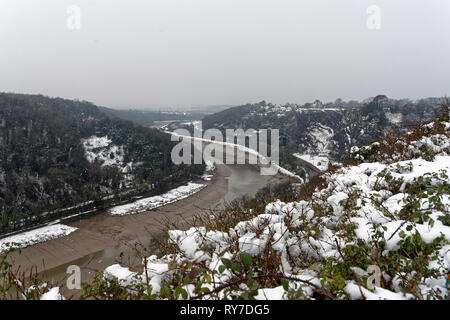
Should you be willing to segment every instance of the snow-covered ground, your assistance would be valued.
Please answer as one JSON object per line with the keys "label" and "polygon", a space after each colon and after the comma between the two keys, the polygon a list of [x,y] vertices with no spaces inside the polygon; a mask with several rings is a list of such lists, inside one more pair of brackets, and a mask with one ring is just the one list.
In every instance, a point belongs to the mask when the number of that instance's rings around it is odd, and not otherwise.
{"label": "snow-covered ground", "polygon": [[150,197],[138,200],[129,204],[113,207],[108,211],[113,215],[119,215],[119,216],[139,213],[153,209],[178,201],[196,193],[205,187],[207,185],[189,182],[187,186],[181,186],[177,188],[171,190],[164,194]]}
{"label": "snow-covered ground", "polygon": [[96,161],[100,162],[104,166],[110,166],[125,167],[124,160],[124,153],[123,146],[118,146],[113,144],[111,140],[107,137],[102,137],[92,136],[86,139],[82,139],[82,143],[85,150],[85,154],[88,161],[92,163]]}
{"label": "snow-covered ground", "polygon": [[327,156],[323,155],[315,155],[305,154],[293,153],[294,156],[303,160],[310,163],[322,171],[326,171],[328,168],[330,160],[329,160]]}
{"label": "snow-covered ground", "polygon": [[0,251],[4,250],[11,246],[25,248],[23,247],[31,246],[43,242],[61,237],[66,236],[78,229],[76,228],[61,224],[54,224],[15,235],[0,239]]}

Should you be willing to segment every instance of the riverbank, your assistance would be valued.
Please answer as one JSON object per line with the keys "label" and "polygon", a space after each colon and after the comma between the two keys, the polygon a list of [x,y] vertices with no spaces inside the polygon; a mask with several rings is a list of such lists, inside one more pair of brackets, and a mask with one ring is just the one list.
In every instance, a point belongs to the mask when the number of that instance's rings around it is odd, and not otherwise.
{"label": "riverbank", "polygon": [[189,197],[153,210],[133,215],[115,216],[105,213],[82,220],[67,225],[78,229],[67,236],[51,240],[22,249],[21,255],[15,253],[10,257],[14,270],[28,271],[34,267],[43,279],[59,286],[66,297],[79,294],[79,292],[65,288],[66,271],[68,266],[77,264],[81,269],[81,282],[89,282],[97,272],[113,264],[118,263],[129,266],[138,266],[142,263],[135,250],[143,250],[149,246],[151,240],[165,229],[166,222],[175,223],[187,221],[194,216],[215,207],[224,201],[229,202],[245,194],[252,196],[260,189],[270,184],[277,184],[290,179],[283,175],[268,176],[260,176],[258,166],[244,165],[217,165],[215,173],[211,180],[203,182],[206,187]]}
{"label": "riverbank", "polygon": [[41,243],[22,249],[21,254],[12,254],[11,261],[15,268],[20,266],[22,271],[29,271],[31,267],[35,267],[39,273],[71,262],[110,247],[120,246],[131,241],[157,233],[163,229],[165,221],[178,221],[186,219],[215,205],[223,199],[228,190],[228,182],[226,178],[231,175],[231,170],[226,166],[217,166],[216,175],[209,181],[205,182],[206,187],[195,194],[181,200],[150,211],[128,216],[113,216],[106,212],[99,215],[68,224],[78,230],[66,236]]}

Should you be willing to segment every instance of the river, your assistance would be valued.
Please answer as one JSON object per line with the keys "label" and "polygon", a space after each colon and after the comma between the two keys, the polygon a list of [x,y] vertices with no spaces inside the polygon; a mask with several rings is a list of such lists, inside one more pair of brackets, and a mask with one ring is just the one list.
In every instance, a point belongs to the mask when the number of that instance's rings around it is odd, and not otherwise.
{"label": "river", "polygon": [[[94,275],[108,266],[117,263],[128,266],[135,266],[140,265],[141,261],[136,254],[136,248],[142,249],[141,243],[144,247],[148,245],[155,234],[147,234],[149,235],[140,236],[136,239],[119,245],[109,247],[86,255],[82,257],[57,266],[50,269],[46,269],[41,272],[41,276],[46,280],[55,284],[61,286],[61,290],[66,297],[79,293],[75,290],[70,290],[66,288],[65,281],[68,276],[66,272],[67,268],[71,265],[79,266],[81,270],[81,278],[82,282],[87,282],[91,280]],[[260,175],[258,167],[250,165],[226,165],[227,173],[227,177],[225,177],[227,189],[218,200],[211,207],[215,207],[224,202],[229,202],[244,195],[254,196],[257,191],[266,186],[273,177]],[[167,206],[159,209],[163,212],[172,210]],[[96,224],[87,219],[86,223]],[[135,216],[129,216],[132,220]],[[218,171],[223,171],[223,167]],[[152,253],[148,252],[149,256]],[[121,219],[127,219],[126,217]]]}

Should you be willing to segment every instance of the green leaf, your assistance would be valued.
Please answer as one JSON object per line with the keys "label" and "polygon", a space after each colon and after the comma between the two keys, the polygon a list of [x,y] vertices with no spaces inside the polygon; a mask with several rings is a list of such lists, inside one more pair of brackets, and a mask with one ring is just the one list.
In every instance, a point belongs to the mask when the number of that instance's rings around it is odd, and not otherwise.
{"label": "green leaf", "polygon": [[179,287],[178,286],[175,290],[175,298],[179,298],[177,297],[181,295],[181,288]]}
{"label": "green leaf", "polygon": [[210,289],[206,287],[202,287],[201,289],[201,293],[207,293],[205,294],[210,293]]}
{"label": "green leaf", "polygon": [[188,294],[186,290],[182,289],[182,291],[181,291],[183,299],[186,300],[188,299]]}
{"label": "green leaf", "polygon": [[252,258],[250,254],[243,252],[245,253],[241,253],[241,260],[242,264],[246,267],[250,267],[252,262]]}
{"label": "green leaf", "polygon": [[190,283],[191,281],[190,277],[187,275],[185,275],[183,279],[183,285],[186,285]]}
{"label": "green leaf", "polygon": [[281,283],[284,290],[287,291],[289,290],[289,284],[287,280],[285,279],[281,279]]}
{"label": "green leaf", "polygon": [[229,259],[223,258],[221,260],[223,264],[223,266],[224,264],[226,268],[230,268],[231,266],[231,261]]}
{"label": "green leaf", "polygon": [[231,267],[231,269],[237,272],[241,272],[241,266],[237,263],[233,263]]}

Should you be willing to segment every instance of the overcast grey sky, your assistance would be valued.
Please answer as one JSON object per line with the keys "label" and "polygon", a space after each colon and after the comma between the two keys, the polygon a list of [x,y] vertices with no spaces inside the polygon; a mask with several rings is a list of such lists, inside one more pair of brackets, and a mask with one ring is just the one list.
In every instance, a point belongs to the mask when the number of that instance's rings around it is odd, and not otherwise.
{"label": "overcast grey sky", "polygon": [[[225,104],[240,104],[264,100],[279,103],[291,102],[302,103],[316,99],[331,101],[337,98],[360,99],[382,93],[394,98],[450,95],[450,0],[187,0],[0,0],[0,90],[84,99],[101,105],[113,107],[182,106]],[[71,31],[67,25],[69,5],[77,5],[81,10],[81,29]],[[367,19],[375,16],[366,12],[370,5],[377,5],[380,9],[380,30],[368,30]]]}

